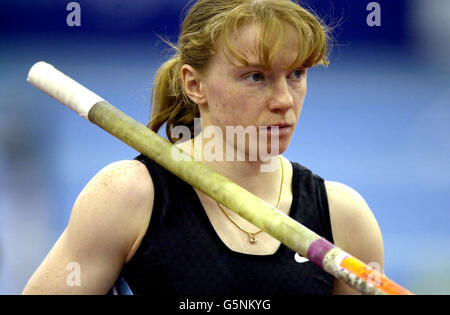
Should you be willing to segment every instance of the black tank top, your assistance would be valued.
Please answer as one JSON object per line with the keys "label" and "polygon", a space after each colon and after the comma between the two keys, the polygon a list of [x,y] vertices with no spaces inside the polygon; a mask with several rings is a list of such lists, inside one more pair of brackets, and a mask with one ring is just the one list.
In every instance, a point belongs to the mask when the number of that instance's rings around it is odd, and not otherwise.
{"label": "black tank top", "polygon": [[[120,276],[110,293],[115,294],[148,294],[156,296],[267,296],[329,295],[333,287],[334,277],[307,260],[302,262],[300,257],[293,251],[282,244],[273,255],[251,255],[234,252],[223,243],[213,228],[193,187],[161,167],[144,155],[140,155],[135,158],[146,166],[153,180],[155,195],[153,210],[149,226],[140,246],[134,256],[123,268]],[[293,198],[289,216],[333,243],[327,197],[323,179],[299,164],[291,162],[293,169]]]}

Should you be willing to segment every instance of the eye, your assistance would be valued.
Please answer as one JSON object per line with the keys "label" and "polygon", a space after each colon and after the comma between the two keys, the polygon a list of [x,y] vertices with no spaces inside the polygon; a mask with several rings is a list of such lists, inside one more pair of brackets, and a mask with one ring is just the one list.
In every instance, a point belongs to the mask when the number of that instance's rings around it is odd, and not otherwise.
{"label": "eye", "polygon": [[295,80],[301,80],[304,75],[306,71],[304,68],[300,68],[293,71],[289,74],[290,79]]}
{"label": "eye", "polygon": [[246,79],[247,80],[251,82],[259,82],[264,80],[264,78],[263,74],[259,72],[255,72],[250,74],[245,77]]}

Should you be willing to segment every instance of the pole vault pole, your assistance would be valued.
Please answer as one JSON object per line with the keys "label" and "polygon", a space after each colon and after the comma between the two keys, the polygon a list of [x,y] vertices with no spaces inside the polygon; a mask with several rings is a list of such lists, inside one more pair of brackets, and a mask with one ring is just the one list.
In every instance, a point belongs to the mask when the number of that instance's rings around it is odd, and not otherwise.
{"label": "pole vault pole", "polygon": [[[215,172],[180,149],[151,130],[125,114],[94,93],[56,69],[51,65],[42,61],[37,63],[30,69],[27,80],[36,87],[76,112],[84,118],[90,121],[127,144],[139,152],[147,156],[169,171],[261,229],[291,249],[320,267],[337,278],[342,280],[350,286],[363,294],[379,294],[408,295],[412,293],[394,282],[385,276],[339,248],[283,213],[273,206],[252,194],[227,178]],[[172,159],[175,151],[177,155],[177,160]]]}

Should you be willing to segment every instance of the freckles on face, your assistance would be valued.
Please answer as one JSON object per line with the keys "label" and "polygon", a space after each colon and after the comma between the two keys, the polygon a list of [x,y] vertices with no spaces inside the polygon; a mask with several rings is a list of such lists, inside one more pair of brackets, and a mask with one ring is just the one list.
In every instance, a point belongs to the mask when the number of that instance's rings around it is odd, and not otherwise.
{"label": "freckles on face", "polygon": [[[233,38],[233,43],[245,56],[250,65],[248,66],[238,67],[225,56],[222,49],[218,49],[216,55],[211,59],[204,77],[205,94],[207,102],[206,109],[201,110],[202,118],[209,122],[224,126],[236,126],[261,125],[284,122],[296,123],[300,114],[306,92],[306,72],[301,83],[292,83],[296,80],[291,80],[295,75],[294,71],[299,68],[289,68],[297,56],[298,46],[295,40],[288,40],[275,56],[270,69],[263,69],[259,66],[260,60],[257,53],[255,53],[259,37],[258,27],[254,25],[243,26],[238,37]],[[263,80],[256,82],[247,78],[256,72]],[[295,34],[291,29],[293,33],[287,35],[287,39],[295,38]]]}
{"label": "freckles on face", "polygon": [[242,91],[228,74],[229,70],[224,68],[222,64],[227,62],[221,59],[219,64],[212,65],[210,69],[205,91],[207,102],[207,109],[204,113],[203,118],[212,123],[222,126],[230,126],[243,125],[244,123],[243,118],[247,116],[251,113],[251,109],[247,104],[245,95],[243,95]]}

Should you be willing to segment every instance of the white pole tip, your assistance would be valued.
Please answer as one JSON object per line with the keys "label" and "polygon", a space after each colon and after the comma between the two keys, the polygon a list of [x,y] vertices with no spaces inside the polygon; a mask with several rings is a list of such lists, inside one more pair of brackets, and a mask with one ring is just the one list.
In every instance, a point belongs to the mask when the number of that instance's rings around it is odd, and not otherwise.
{"label": "white pole tip", "polygon": [[27,80],[36,87],[41,90],[87,119],[88,113],[92,106],[101,101],[104,101],[104,99],[64,74],[48,63],[43,61],[39,61],[32,66],[28,74]]}

